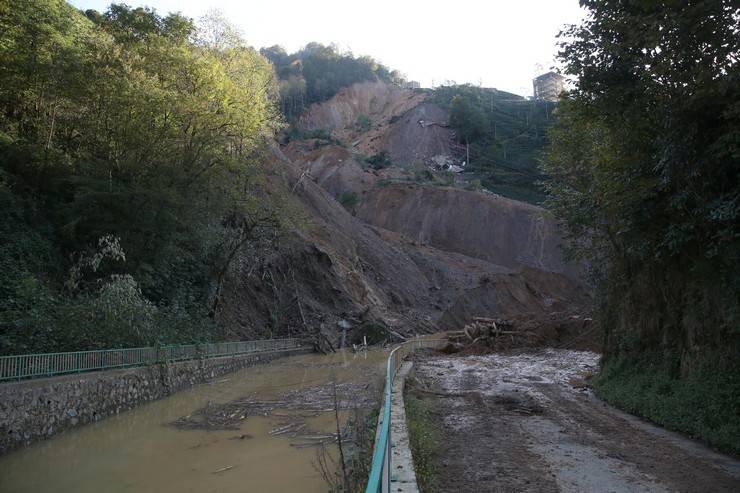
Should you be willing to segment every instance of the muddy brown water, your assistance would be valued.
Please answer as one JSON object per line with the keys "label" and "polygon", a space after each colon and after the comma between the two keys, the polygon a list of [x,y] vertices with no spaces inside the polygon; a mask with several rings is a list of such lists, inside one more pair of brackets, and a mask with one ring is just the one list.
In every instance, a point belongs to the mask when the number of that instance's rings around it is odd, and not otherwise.
{"label": "muddy brown water", "polygon": [[[288,436],[271,436],[270,431],[280,424],[280,416],[251,416],[244,420],[238,430],[207,431],[179,429],[168,424],[210,403],[223,403],[246,396],[267,400],[274,399],[286,392],[326,384],[330,382],[381,382],[387,352],[380,350],[357,354],[343,352],[326,356],[312,354],[285,358],[230,374],[211,383],[200,385],[107,419],[69,431],[45,441],[0,457],[0,492],[81,493],[105,491],[111,493],[136,492],[219,492],[324,492],[328,487],[315,468],[316,447],[298,448],[291,446],[296,440]],[[306,421],[311,429],[330,432],[336,427],[333,412],[321,412]],[[244,439],[233,439],[241,435],[252,436]]]}

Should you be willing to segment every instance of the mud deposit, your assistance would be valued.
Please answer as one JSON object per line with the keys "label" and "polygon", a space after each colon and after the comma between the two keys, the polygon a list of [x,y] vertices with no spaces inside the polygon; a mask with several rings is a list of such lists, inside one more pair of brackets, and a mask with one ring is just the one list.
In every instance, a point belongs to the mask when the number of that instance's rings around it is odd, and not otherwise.
{"label": "mud deposit", "polygon": [[211,383],[200,385],[96,423],[75,429],[0,458],[0,492],[68,493],[107,492],[113,493],[132,492],[156,493],[181,492],[326,492],[327,485],[315,468],[317,445],[325,444],[331,453],[335,449],[336,429],[333,409],[335,380],[341,420],[351,416],[355,407],[374,405],[375,388],[381,384],[386,352],[378,351],[360,354],[339,353],[328,356],[306,355],[287,358],[230,374]]}
{"label": "mud deposit", "polygon": [[740,461],[715,453],[695,442],[644,422],[610,407],[594,397],[584,384],[584,377],[597,370],[598,355],[590,352],[547,349],[538,351],[461,357],[433,356],[421,358],[415,363],[415,374],[407,388],[420,398],[431,399],[443,438],[436,461],[436,491],[477,492],[733,492],[740,491]]}

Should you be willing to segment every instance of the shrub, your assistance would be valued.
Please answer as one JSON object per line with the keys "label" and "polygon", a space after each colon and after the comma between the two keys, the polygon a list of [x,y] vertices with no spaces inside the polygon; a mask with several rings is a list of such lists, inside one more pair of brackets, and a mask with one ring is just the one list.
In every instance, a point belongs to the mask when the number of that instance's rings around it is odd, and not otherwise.
{"label": "shrub", "polygon": [[606,361],[601,373],[594,380],[594,387],[597,395],[612,404],[628,412],[642,416],[669,429],[684,432],[724,451],[736,454],[740,452],[740,369],[738,363],[720,355],[702,359],[686,375],[681,376],[680,357],[660,354],[646,354],[639,358],[615,357]]}
{"label": "shrub", "polygon": [[413,180],[418,183],[423,183],[428,182],[434,180],[434,175],[432,171],[422,164],[414,165],[412,169],[413,171]]}
{"label": "shrub", "polygon": [[364,161],[372,168],[377,170],[389,167],[392,165],[392,162],[389,155],[386,151],[382,151],[368,158]]}
{"label": "shrub", "polygon": [[358,198],[357,194],[351,191],[346,191],[341,194],[339,200],[340,204],[341,204],[348,210],[353,211],[358,203]]}
{"label": "shrub", "polygon": [[372,124],[371,120],[368,116],[364,114],[358,115],[355,125],[355,128],[359,131],[365,132],[371,128]]}

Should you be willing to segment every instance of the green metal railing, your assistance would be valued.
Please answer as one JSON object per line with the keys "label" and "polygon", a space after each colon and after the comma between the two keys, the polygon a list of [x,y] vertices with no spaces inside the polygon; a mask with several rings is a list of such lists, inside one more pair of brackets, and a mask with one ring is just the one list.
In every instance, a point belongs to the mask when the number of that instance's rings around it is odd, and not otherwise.
{"label": "green metal railing", "polygon": [[265,352],[298,348],[302,346],[298,339],[271,339],[248,341],[185,345],[172,345],[153,347],[37,354],[0,357],[0,381],[92,371],[98,370],[147,365],[162,362],[172,362],[193,359],[226,356],[257,352]]}
{"label": "green metal railing", "polygon": [[387,359],[383,409],[379,416],[378,430],[375,443],[371,468],[365,493],[376,493],[381,492],[386,493],[390,491],[392,465],[391,460],[391,431],[390,427],[391,415],[391,399],[393,382],[397,372],[403,361],[410,353],[419,348],[433,348],[440,347],[448,341],[442,339],[416,339],[401,344],[392,351]]}

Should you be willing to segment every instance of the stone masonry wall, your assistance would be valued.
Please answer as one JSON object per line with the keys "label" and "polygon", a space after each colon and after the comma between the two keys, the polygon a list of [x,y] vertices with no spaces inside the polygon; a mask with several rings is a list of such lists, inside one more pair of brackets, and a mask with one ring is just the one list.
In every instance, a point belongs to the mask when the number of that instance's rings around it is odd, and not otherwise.
{"label": "stone masonry wall", "polygon": [[195,360],[133,368],[67,375],[56,377],[0,384],[0,455],[71,428],[83,425],[132,408],[142,403],[160,398],[227,373],[285,356],[305,353],[311,350],[306,348],[216,358]]}

